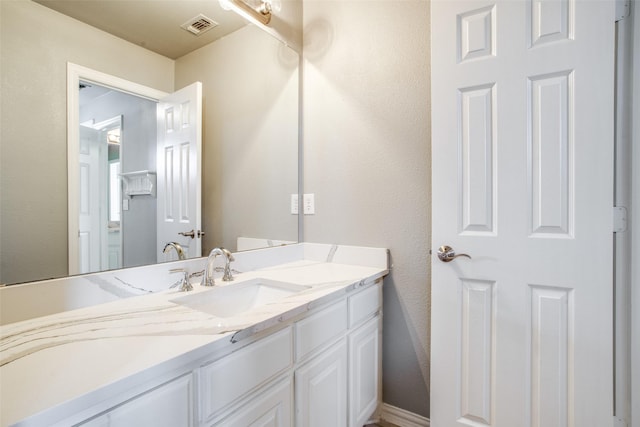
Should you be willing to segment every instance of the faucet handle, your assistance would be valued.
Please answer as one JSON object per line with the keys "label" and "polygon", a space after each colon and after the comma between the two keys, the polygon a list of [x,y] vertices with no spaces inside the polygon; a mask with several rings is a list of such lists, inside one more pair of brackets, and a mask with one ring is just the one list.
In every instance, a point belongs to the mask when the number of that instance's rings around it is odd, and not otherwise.
{"label": "faucet handle", "polygon": [[222,280],[225,281],[232,281],[234,280],[230,264],[233,261],[235,261],[235,259],[230,251],[224,248],[221,248],[222,251],[225,257],[225,264],[223,276]]}
{"label": "faucet handle", "polygon": [[230,251],[225,248],[221,248],[221,249],[225,256],[229,261],[235,261],[235,259]]}
{"label": "faucet handle", "polygon": [[185,291],[189,291],[193,290],[193,286],[190,284],[189,279],[189,275],[186,269],[182,268],[177,268],[173,269],[170,269],[169,272],[172,273],[183,273],[183,277],[181,281],[177,282],[176,284],[171,287],[173,287],[180,283],[180,286],[179,291],[183,292]]}

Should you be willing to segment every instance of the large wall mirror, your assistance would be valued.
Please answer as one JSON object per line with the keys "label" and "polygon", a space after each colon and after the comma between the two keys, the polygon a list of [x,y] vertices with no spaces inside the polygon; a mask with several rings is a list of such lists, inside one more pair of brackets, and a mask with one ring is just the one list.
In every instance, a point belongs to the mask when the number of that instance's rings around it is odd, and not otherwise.
{"label": "large wall mirror", "polygon": [[[233,251],[298,241],[299,216],[291,214],[291,195],[298,192],[298,122],[299,56],[296,51],[268,33],[209,1],[130,1],[106,2],[99,0],[8,0],[0,2],[0,43],[2,86],[0,129],[0,284],[11,284],[69,275],[69,214],[67,192],[68,172],[67,165],[68,63],[76,64],[169,94],[195,82],[202,83],[202,177],[201,181],[202,255],[218,245]],[[105,180],[105,235],[112,233],[123,246],[104,261],[105,268],[141,265],[158,261],[157,248],[164,245],[150,230],[151,219],[126,220],[135,208],[152,201],[152,196],[125,197],[114,179]],[[133,112],[109,109],[101,115],[87,112],[105,100],[123,96],[108,87],[88,88],[92,81],[81,82],[94,99],[94,104],[79,115],[85,131],[104,143],[105,177],[121,175],[127,161],[138,157],[150,148],[140,142],[147,138],[136,129],[142,119]],[[116,10],[119,25],[134,25],[136,13],[148,13],[149,20],[162,11],[163,19],[174,14],[174,25],[155,37],[139,28],[122,34],[99,5],[110,2],[131,11]],[[193,16],[211,18],[217,26],[198,37],[179,27]],[[65,4],[87,15],[73,18],[63,11]],[[135,170],[153,170],[154,159],[147,165],[135,165]],[[155,248],[152,255],[141,257],[143,245]],[[114,208],[124,202],[126,211]],[[101,25],[91,21],[101,17]],[[125,227],[132,229],[127,238]],[[61,5],[62,11],[52,9]]]}

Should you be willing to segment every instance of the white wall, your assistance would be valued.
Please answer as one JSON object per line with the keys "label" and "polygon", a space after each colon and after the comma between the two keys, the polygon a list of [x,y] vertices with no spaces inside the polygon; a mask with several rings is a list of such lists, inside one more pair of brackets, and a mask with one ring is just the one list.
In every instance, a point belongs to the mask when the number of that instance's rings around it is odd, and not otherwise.
{"label": "white wall", "polygon": [[0,162],[0,283],[10,283],[67,275],[67,256],[66,79],[68,61],[168,92],[173,91],[174,69],[173,61],[74,20],[29,0],[1,0],[0,5],[0,73],[1,77]]}
{"label": "white wall", "polygon": [[304,5],[304,192],[315,193],[316,215],[304,217],[304,240],[310,242],[331,243],[385,247],[391,250],[393,266],[384,286],[383,377],[383,402],[423,416],[429,416],[429,311],[430,179],[429,2],[419,0],[396,1],[392,0],[363,1],[343,0],[339,1],[306,1]]}

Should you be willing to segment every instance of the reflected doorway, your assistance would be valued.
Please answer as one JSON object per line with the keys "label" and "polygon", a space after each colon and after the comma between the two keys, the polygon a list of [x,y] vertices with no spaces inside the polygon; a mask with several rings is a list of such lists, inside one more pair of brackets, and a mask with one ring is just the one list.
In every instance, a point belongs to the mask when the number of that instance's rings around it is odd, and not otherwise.
{"label": "reflected doorway", "polygon": [[79,171],[79,188],[78,273],[86,273],[155,263],[156,253],[156,195],[141,195],[134,198],[123,195],[122,174],[140,170],[156,170],[157,125],[156,118],[157,102],[126,93],[91,82],[80,80],[78,90],[79,145],[78,149]]}
{"label": "reflected doorway", "polygon": [[80,187],[79,222],[79,264],[81,273],[123,268],[122,249],[121,216],[122,202],[120,176],[121,168],[122,116],[119,115],[108,120],[96,123],[92,120],[81,123],[79,131],[80,139],[79,149]]}

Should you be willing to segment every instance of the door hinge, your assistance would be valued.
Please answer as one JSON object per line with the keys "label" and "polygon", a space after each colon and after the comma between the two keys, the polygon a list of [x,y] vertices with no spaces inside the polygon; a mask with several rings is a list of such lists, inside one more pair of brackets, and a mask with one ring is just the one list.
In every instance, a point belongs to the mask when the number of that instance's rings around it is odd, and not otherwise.
{"label": "door hinge", "polygon": [[627,230],[627,210],[625,207],[617,206],[613,208],[613,233],[623,232]]}
{"label": "door hinge", "polygon": [[630,0],[615,0],[615,22],[617,22],[623,19],[629,15],[630,11]]}
{"label": "door hinge", "polygon": [[613,427],[628,427],[628,425],[625,419],[618,417],[614,416],[613,421]]}

